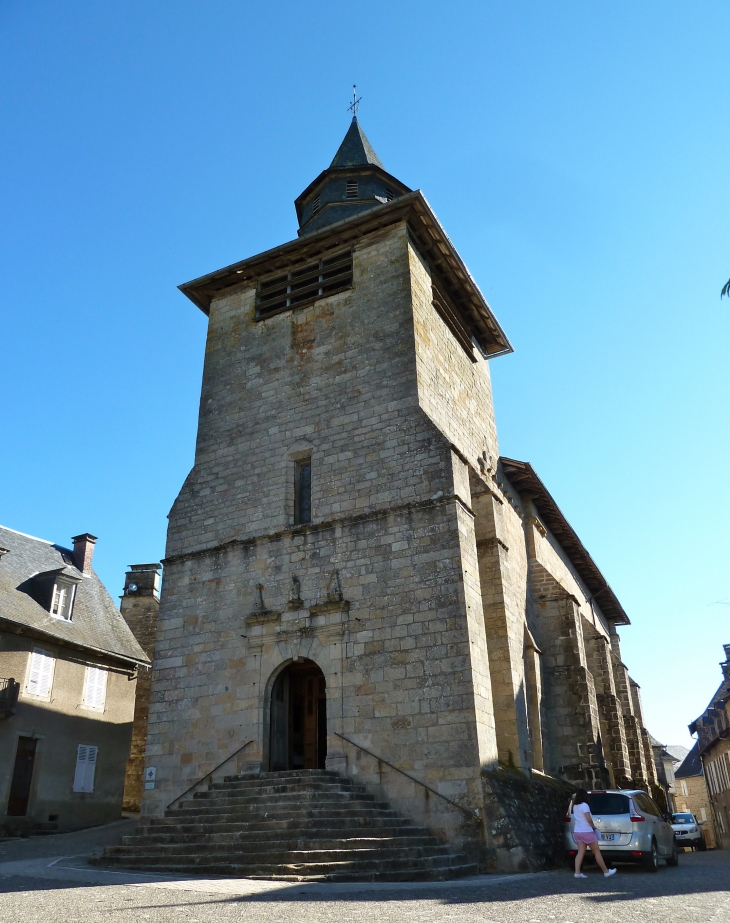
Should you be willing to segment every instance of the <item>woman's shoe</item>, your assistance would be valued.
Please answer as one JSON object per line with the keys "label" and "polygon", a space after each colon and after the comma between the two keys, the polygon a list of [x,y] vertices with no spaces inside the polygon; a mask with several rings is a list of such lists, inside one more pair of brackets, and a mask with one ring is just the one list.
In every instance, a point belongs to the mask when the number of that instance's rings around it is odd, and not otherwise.
{"label": "woman's shoe", "polygon": [[586,879],[587,877],[585,874],[581,873],[575,873],[573,878],[580,879]]}
{"label": "woman's shoe", "polygon": [[607,878],[617,873],[615,868],[611,868],[606,872],[604,873],[604,877]]}

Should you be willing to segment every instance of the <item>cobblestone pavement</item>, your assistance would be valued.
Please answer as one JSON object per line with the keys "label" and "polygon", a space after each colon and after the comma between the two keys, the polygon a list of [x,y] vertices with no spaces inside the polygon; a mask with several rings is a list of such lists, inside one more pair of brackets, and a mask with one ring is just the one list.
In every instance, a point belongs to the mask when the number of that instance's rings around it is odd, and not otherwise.
{"label": "cobblestone pavement", "polygon": [[484,876],[455,882],[387,884],[285,884],[227,879],[186,879],[160,875],[105,871],[86,865],[86,857],[120,836],[122,824],[93,831],[0,844],[0,923],[122,923],[144,921],[152,923],[224,923],[229,920],[256,923],[478,923],[673,923],[730,923],[730,852],[683,853],[678,869],[662,868],[654,875],[627,866],[607,881],[593,868],[587,869],[588,880],[575,880],[567,870],[515,876]]}

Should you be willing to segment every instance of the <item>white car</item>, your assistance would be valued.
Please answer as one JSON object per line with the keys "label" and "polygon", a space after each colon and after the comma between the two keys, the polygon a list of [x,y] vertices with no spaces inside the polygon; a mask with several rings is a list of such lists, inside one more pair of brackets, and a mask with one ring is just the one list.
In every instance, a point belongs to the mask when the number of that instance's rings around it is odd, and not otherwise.
{"label": "white car", "polygon": [[672,814],[672,826],[678,846],[687,847],[692,847],[703,852],[707,847],[701,829],[700,824],[692,813],[684,812]]}

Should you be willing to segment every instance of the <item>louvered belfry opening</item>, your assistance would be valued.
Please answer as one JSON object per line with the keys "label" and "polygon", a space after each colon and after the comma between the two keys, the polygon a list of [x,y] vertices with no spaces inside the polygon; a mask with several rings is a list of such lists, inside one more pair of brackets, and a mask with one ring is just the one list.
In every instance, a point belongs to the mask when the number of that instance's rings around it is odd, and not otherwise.
{"label": "louvered belfry opening", "polygon": [[265,318],[282,311],[312,303],[318,299],[352,287],[353,279],[353,266],[352,251],[348,250],[277,276],[262,280],[259,285],[256,297],[256,318]]}
{"label": "louvered belfry opening", "polygon": [[358,198],[358,180],[346,181],[346,198],[351,199]]}

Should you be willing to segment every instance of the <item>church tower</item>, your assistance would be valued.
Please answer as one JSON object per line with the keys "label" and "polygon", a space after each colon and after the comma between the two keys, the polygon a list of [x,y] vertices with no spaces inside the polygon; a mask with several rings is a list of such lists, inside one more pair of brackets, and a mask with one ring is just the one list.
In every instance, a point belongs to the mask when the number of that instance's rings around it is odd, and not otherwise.
{"label": "church tower", "polygon": [[[385,170],[355,117],[332,163],[297,198],[298,238],[180,287],[210,317],[195,463],[170,514],[146,761],[157,768],[156,788],[145,793],[145,813],[158,814],[170,799],[248,740],[252,741],[235,763],[250,772],[325,767],[358,773],[363,781],[379,772],[368,752],[398,765],[473,811],[481,805],[480,768],[497,764],[497,749],[468,470],[494,469],[498,453],[487,359],[512,349],[494,315],[424,197]],[[459,838],[464,816],[394,773],[388,795],[401,809],[450,838]]]}
{"label": "church tower", "polygon": [[[537,845],[532,868],[550,859],[553,843],[543,832],[563,823],[567,784],[646,777],[646,730],[619,651],[615,626],[629,621],[602,575],[529,464],[499,457],[488,360],[512,351],[499,323],[422,193],[411,189],[385,170],[355,117],[332,162],[296,199],[297,238],[181,286],[181,291],[209,317],[195,462],[170,513],[149,713],[146,765],[156,771],[144,793],[143,815],[157,816],[209,773],[269,773],[328,769],[372,788],[402,813],[452,845],[485,846],[502,868],[522,868],[531,845],[518,837],[533,829]],[[529,818],[515,821],[515,805],[530,803]]]}

